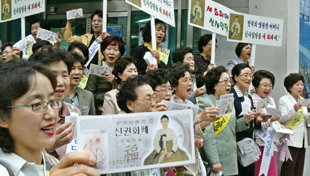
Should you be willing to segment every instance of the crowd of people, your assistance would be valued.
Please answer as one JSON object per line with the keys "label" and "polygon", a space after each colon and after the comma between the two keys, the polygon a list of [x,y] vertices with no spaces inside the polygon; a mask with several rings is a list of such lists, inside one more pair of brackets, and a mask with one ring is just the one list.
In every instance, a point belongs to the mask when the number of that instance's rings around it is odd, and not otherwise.
{"label": "crowd of people", "polygon": [[[2,62],[0,66],[0,80],[2,84],[0,90],[0,172],[18,176],[47,175],[53,176],[62,175],[101,175],[94,167],[96,161],[90,153],[80,151],[66,154],[66,147],[73,139],[76,128],[72,122],[65,121],[65,116],[99,115],[164,111],[169,110],[162,100],[178,103],[194,105],[199,107],[193,126],[195,146],[195,164],[160,169],[161,175],[196,175],[201,176],[207,174],[253,176],[259,176],[263,167],[268,166],[267,175],[272,176],[280,175],[277,167],[278,153],[285,154],[281,169],[282,176],[302,176],[305,157],[305,149],[310,145],[310,122],[303,102],[304,77],[298,73],[292,73],[286,76],[284,80],[279,80],[287,90],[287,94],[281,97],[278,102],[270,96],[275,84],[276,78],[269,70],[257,70],[248,62],[251,56],[251,43],[239,43],[235,50],[236,58],[223,67],[210,63],[212,44],[212,36],[208,34],[201,36],[198,42],[199,55],[194,56],[192,47],[180,47],[173,51],[168,60],[164,60],[159,44],[165,41],[167,28],[166,23],[155,19],[156,50],[152,50],[151,25],[147,23],[142,33],[144,43],[134,49],[131,56],[123,56],[125,52],[125,43],[120,36],[102,33],[102,11],[96,10],[91,17],[93,33],[80,36],[73,36],[71,28],[73,20],[68,20],[62,31],[63,39],[70,44],[67,50],[59,49],[61,38],[59,33],[56,43],[38,39],[36,35],[39,27],[43,28],[46,24],[39,20],[34,20],[31,24],[31,31],[36,43],[25,51],[20,51],[11,41],[2,45]],[[239,142],[245,139],[252,139],[260,152],[255,161],[248,164],[240,161]],[[220,110],[216,103],[223,96],[232,94],[234,107],[228,115],[217,116]],[[88,73],[91,64],[103,66],[112,70],[101,76]],[[152,170],[140,170],[110,175],[123,176],[149,175]],[[274,130],[276,125],[293,131],[294,135],[279,133]],[[280,115],[271,115],[266,111],[267,107],[279,110]],[[145,59],[146,55],[152,56],[157,62],[149,64]],[[256,110],[262,99],[267,101],[266,107]],[[271,155],[266,161],[265,149],[270,150]],[[271,143],[266,142],[265,135],[270,138]],[[250,155],[256,149],[248,148]],[[86,85],[82,86],[81,81],[86,81]],[[162,120],[169,121],[168,117]]]}

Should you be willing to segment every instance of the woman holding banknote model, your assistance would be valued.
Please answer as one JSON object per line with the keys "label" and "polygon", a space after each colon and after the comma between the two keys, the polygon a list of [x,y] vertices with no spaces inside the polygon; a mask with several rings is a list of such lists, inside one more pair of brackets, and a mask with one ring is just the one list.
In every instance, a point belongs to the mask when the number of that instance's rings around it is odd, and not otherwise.
{"label": "woman holding banknote model", "polygon": [[[256,122],[261,121],[263,121],[261,116],[259,116],[260,113],[256,111],[254,107],[253,102],[251,95],[249,95],[248,90],[252,82],[253,77],[252,73],[251,68],[248,64],[242,63],[234,66],[231,73],[232,74],[232,78],[235,85],[231,91],[234,95],[234,106],[237,120],[238,119],[243,117],[246,115],[248,115],[252,117],[253,121],[252,119],[249,123],[250,126],[249,129],[240,132],[236,132],[237,143],[238,142],[246,138],[253,138],[254,127],[258,128],[260,124],[256,124]],[[254,176],[255,168],[255,163],[249,165],[245,167],[240,164],[240,162],[238,162],[238,171],[240,176]]]}
{"label": "woman holding banknote model", "polygon": [[64,156],[60,161],[47,153],[44,148],[48,148],[54,144],[56,140],[55,129],[56,131],[56,121],[58,114],[58,104],[54,96],[56,85],[56,78],[50,69],[38,63],[28,62],[21,60],[12,60],[0,66],[0,79],[3,84],[8,85],[0,87],[0,175],[31,176],[35,175],[54,176],[60,175],[67,176],[76,175],[99,176],[98,171],[92,167],[96,162],[94,158],[89,154],[85,152],[73,152]]}
{"label": "woman holding banknote model", "polygon": [[[206,127],[205,136],[203,142],[203,151],[201,151],[201,155],[203,160],[208,162],[208,163],[212,168],[213,172],[216,173],[223,171],[225,175],[238,175],[237,147],[236,136],[236,132],[240,132],[249,128],[249,123],[252,119],[251,115],[247,115],[241,118],[237,119],[235,115],[235,110],[233,109],[232,113],[224,115],[215,121],[210,125]],[[207,107],[216,107],[216,101],[220,99],[221,96],[229,93],[231,88],[230,78],[224,66],[218,66],[207,73],[205,81],[206,81],[206,85],[207,95],[202,97],[198,103],[200,111]]]}
{"label": "woman holding banknote model", "polygon": [[288,94],[281,97],[279,101],[279,110],[280,108],[282,118],[279,120],[285,127],[290,129],[294,131],[294,135],[290,135],[290,139],[287,142],[288,147],[292,157],[292,160],[288,160],[283,163],[281,169],[281,176],[290,176],[294,175],[296,176],[303,175],[303,171],[305,155],[305,148],[308,148],[309,144],[307,133],[307,122],[310,118],[304,114],[308,110],[304,107],[302,102],[300,102],[303,98],[301,97],[303,92],[304,86],[304,78],[302,74],[298,73],[290,73],[284,80],[284,85],[288,93]]}
{"label": "woman holding banknote model", "polygon": [[[167,68],[167,67],[170,63],[169,57],[168,53],[165,53],[161,51],[161,47],[158,45],[166,40],[166,31],[167,27],[165,23],[157,19],[155,21],[156,49],[153,52],[152,47],[151,26],[151,22],[148,22],[144,28],[143,27],[142,35],[144,43],[142,45],[135,47],[133,51],[132,52],[132,56],[135,58],[135,62],[138,70],[139,75],[143,75],[150,70],[153,70],[159,68]],[[157,64],[150,64],[148,65],[144,58],[148,57],[146,56],[152,56],[157,60]],[[166,56],[166,59],[164,59],[164,56]]]}
{"label": "woman holding banknote model", "polygon": [[[106,72],[103,77],[100,77],[96,75],[90,75],[86,86],[85,89],[90,91],[93,92],[95,101],[96,113],[97,115],[101,115],[103,110],[102,108],[104,99],[105,93],[111,90],[117,86],[116,78],[112,73],[108,72]],[[101,43],[101,53],[102,51],[104,57],[102,61],[102,66],[103,66],[109,70],[113,70],[114,66],[116,62],[125,52],[125,44],[121,37],[116,35],[111,35],[113,36],[107,36]]]}
{"label": "woman holding banknote model", "polygon": [[[192,77],[190,73],[188,65],[178,64],[174,64],[170,71],[170,83],[174,90],[174,94],[171,99],[172,102],[183,104],[191,104],[193,103],[186,99],[191,96],[192,90]],[[197,144],[203,139],[205,134],[204,130],[212,121],[216,120],[216,114],[218,114],[219,110],[217,107],[207,107],[202,110],[196,117],[194,125],[195,135],[195,143]],[[204,173],[203,172],[204,167],[199,156],[198,147],[202,147],[198,145],[195,148],[195,163],[190,165],[186,166],[186,169],[182,167],[177,168],[177,172],[182,175],[192,175],[193,172],[195,175]]]}
{"label": "woman holding banknote model", "polygon": [[[256,142],[259,146],[260,152],[261,150],[260,160],[258,160],[255,164],[255,176],[259,176],[260,170],[264,171],[264,168],[261,169],[261,165],[263,160],[269,167],[269,170],[266,169],[268,175],[278,175],[277,166],[277,154],[276,147],[274,144],[273,156],[268,159],[263,159],[263,157],[269,158],[263,155],[264,150],[265,146],[265,142],[259,137],[261,133],[272,135],[271,141],[274,137],[274,131],[272,125],[272,123],[278,123],[280,122],[276,122],[279,118],[280,117],[273,116],[269,118],[267,122],[262,122],[261,125],[261,130],[256,130],[255,133]],[[258,106],[260,106],[258,102],[264,99],[268,102],[267,103],[266,107],[273,108],[277,108],[274,100],[270,95],[271,92],[274,86],[275,80],[275,79],[274,75],[270,72],[266,70],[259,70],[254,73],[253,77],[253,81],[252,83],[255,89],[255,93],[252,94],[253,102],[255,107],[258,108]],[[266,108],[262,107],[262,111],[261,113],[266,115],[267,113]]]}
{"label": "woman holding banknote model", "polygon": [[[81,36],[73,36],[72,33],[72,28],[71,30],[73,20],[67,20],[66,27],[62,29],[63,36],[65,41],[68,43],[80,42],[86,45],[90,51],[90,55],[89,59],[90,63],[86,66],[89,66],[91,62],[92,63],[95,64],[100,65],[102,64],[103,56],[99,47],[100,47],[100,43],[107,35],[108,37],[108,33],[102,33],[102,30],[103,14],[101,10],[96,10],[91,16],[93,34],[85,34]],[[95,46],[97,45],[98,47]]]}

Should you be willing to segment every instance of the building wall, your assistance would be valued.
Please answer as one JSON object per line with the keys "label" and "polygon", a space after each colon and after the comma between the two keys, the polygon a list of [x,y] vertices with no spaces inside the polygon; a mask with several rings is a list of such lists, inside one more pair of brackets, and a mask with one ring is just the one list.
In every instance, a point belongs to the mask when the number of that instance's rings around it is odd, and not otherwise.
{"label": "building wall", "polygon": [[284,87],[283,82],[284,78],[290,73],[294,72],[298,72],[299,62],[299,0],[294,1],[288,0],[261,0],[259,1],[249,1],[249,12],[250,14],[283,19],[284,21],[283,39],[282,47],[256,46],[256,61],[255,66],[257,70],[262,69],[270,70],[271,72],[275,74],[276,80],[276,84],[272,93],[272,96],[278,100],[281,96],[287,93]]}

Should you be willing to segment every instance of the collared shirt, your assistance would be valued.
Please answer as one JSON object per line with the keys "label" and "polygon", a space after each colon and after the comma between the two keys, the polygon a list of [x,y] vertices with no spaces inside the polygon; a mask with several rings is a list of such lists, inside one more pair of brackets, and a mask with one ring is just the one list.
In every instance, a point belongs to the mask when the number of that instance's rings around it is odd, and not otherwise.
{"label": "collared shirt", "polygon": [[[243,105],[247,103],[249,107],[249,110],[251,110],[251,101],[248,94],[248,90],[246,89],[243,95],[242,93],[236,85],[235,84],[234,88],[238,97],[243,97],[244,99],[243,103],[242,101],[241,103],[241,107],[245,106]],[[242,110],[241,113],[238,115],[244,115]]]}
{"label": "collared shirt", "polygon": [[[0,149],[0,161],[4,163],[11,169],[15,176],[37,176],[46,175],[42,172],[42,168],[44,172],[44,165],[37,165],[34,163],[28,162],[21,157],[14,153],[6,153],[1,150],[3,149]],[[42,153],[45,159],[46,163],[46,165],[45,166],[47,171],[59,161],[53,157],[49,155],[44,151]],[[1,167],[0,169],[0,173],[5,173],[8,171],[4,170],[1,170]]]}
{"label": "collared shirt", "polygon": [[71,104],[75,106],[79,106],[79,104],[78,95],[76,91],[74,95],[72,98],[69,97]]}
{"label": "collared shirt", "polygon": [[[229,76],[230,75],[232,70],[234,66],[239,64],[244,63],[240,58],[235,58],[237,59],[234,59],[228,62],[226,68],[228,72]],[[249,62],[245,63],[249,65]]]}
{"label": "collared shirt", "polygon": [[[264,99],[260,97],[257,93],[254,93],[250,96],[252,96],[254,106],[257,107],[257,103],[261,100]],[[276,105],[274,99],[272,97],[268,96],[267,99],[267,107],[276,108]],[[261,122],[262,131],[263,129],[264,131],[265,132],[266,132],[266,128],[267,129],[272,126],[271,125],[270,119],[266,122]],[[258,137],[258,135],[254,136],[256,137],[256,143],[260,146],[264,146],[264,143],[261,138]],[[261,114],[265,115],[266,114],[267,114],[266,108],[263,108]],[[256,135],[256,132],[255,133]]]}

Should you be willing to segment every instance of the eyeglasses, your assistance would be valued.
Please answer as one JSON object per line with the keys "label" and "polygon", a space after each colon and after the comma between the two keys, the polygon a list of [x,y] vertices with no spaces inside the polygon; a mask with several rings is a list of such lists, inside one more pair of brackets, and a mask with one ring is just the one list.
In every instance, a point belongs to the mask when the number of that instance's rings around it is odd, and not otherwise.
{"label": "eyeglasses", "polygon": [[53,110],[58,110],[58,104],[56,100],[52,100],[49,102],[48,103],[43,101],[29,105],[25,105],[11,106],[7,106],[7,108],[11,108],[24,107],[32,107],[32,111],[36,113],[45,113],[48,107],[49,104],[50,106]]}
{"label": "eyeglasses", "polygon": [[253,77],[253,75],[251,74],[241,74],[238,76],[242,76],[243,77],[252,79]]}
{"label": "eyeglasses", "polygon": [[274,86],[271,84],[259,84],[264,88],[272,88]]}
{"label": "eyeglasses", "polygon": [[156,98],[155,94],[151,95],[148,95],[144,98],[137,98],[137,100],[149,101],[152,102],[150,101],[154,102]]}
{"label": "eyeglasses", "polygon": [[102,23],[102,20],[92,20],[93,23],[99,22],[97,23]]}
{"label": "eyeglasses", "polygon": [[218,82],[221,83],[223,82],[227,84],[230,83],[230,80],[229,79],[220,81]]}
{"label": "eyeglasses", "polygon": [[[207,45],[212,47],[212,44],[207,44]],[[220,47],[216,44],[215,47],[216,48]]]}
{"label": "eyeglasses", "polygon": [[166,93],[170,93],[174,90],[171,88],[166,89],[168,88],[163,88],[159,90],[154,89],[156,90],[153,91],[159,92],[160,93],[161,92]]}

